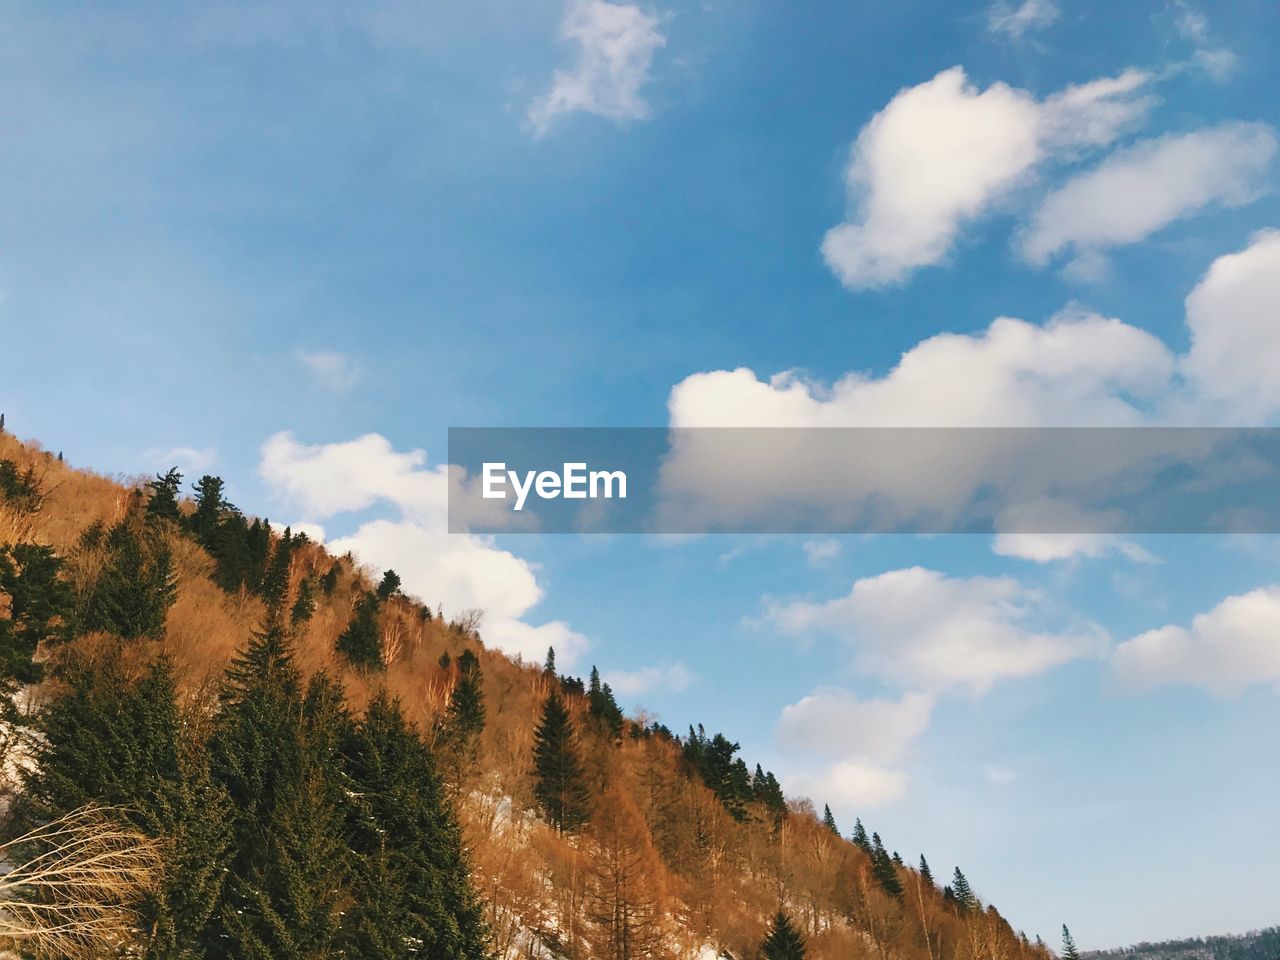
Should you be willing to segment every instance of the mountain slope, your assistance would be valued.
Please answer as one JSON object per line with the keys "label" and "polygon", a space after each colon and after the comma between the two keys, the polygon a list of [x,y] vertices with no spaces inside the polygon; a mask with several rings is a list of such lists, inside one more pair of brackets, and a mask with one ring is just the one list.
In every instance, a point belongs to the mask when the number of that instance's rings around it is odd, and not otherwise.
{"label": "mountain slope", "polygon": [[[184,498],[175,476],[125,483],[73,468],[33,445],[1,433],[0,545],[42,544],[61,558],[60,579],[75,595],[57,641],[44,641],[36,658],[58,663],[76,649],[122,643],[141,664],[167,656],[183,707],[198,737],[228,709],[218,695],[228,667],[273,618],[286,626],[291,659],[304,683],[322,674],[335,680],[354,719],[388,696],[433,752],[469,853],[471,883],[481,900],[494,954],[503,958],[756,957],[774,914],[784,911],[807,942],[807,958],[894,958],[930,960],[1048,958],[1049,951],[1017,934],[992,905],[982,904],[958,870],[947,887],[891,855],[877,836],[846,840],[821,821],[807,801],[785,801],[773,775],[745,764],[731,738],[696,730],[681,738],[646,718],[623,717],[606,686],[513,660],[483,646],[482,620],[469,616],[450,621],[399,591],[393,576],[380,577],[304,538],[246,518],[220,499],[220,485],[203,478],[195,504]],[[580,817],[561,823],[539,789],[549,701],[562,704],[570,734],[557,749],[569,752]],[[53,679],[27,689],[36,714],[61,694]],[[114,586],[125,547],[137,553],[131,572]],[[124,609],[106,602],[116,590],[131,598]],[[149,576],[156,581],[154,599],[140,589]],[[137,609],[160,613],[152,625]]]}

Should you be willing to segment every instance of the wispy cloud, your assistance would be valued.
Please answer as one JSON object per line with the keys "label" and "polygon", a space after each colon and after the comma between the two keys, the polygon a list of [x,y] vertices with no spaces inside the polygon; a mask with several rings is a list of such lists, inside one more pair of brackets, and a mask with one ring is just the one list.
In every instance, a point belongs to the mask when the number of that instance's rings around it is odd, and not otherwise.
{"label": "wispy cloud", "polygon": [[671,663],[664,663],[631,671],[606,671],[602,677],[618,695],[629,698],[654,693],[679,693],[689,688],[696,678],[683,662],[678,661]]}
{"label": "wispy cloud", "polygon": [[572,69],[555,71],[550,89],[530,103],[526,118],[537,136],[545,135],[558,115],[582,112],[621,122],[646,119],[650,112],[649,104],[641,95],[642,88],[648,83],[655,54],[667,41],[659,29],[660,18],[644,13],[638,6],[608,3],[603,0],[572,0],[561,27],[561,36],[579,45],[578,61]]}
{"label": "wispy cloud", "polygon": [[309,372],[316,383],[324,389],[334,393],[348,393],[360,382],[364,374],[363,366],[357,361],[344,353],[333,351],[314,351],[298,350],[296,355],[298,359]]}
{"label": "wispy cloud", "polygon": [[218,460],[217,451],[213,448],[196,448],[188,446],[179,446],[167,449],[153,448],[144,452],[141,459],[149,469],[163,471],[176,466],[187,476],[209,470]]}
{"label": "wispy cloud", "polygon": [[1016,40],[1028,33],[1043,29],[1054,23],[1059,18],[1059,10],[1051,0],[1025,0],[1017,8],[1003,2],[995,4],[987,10],[987,26],[988,32]]}

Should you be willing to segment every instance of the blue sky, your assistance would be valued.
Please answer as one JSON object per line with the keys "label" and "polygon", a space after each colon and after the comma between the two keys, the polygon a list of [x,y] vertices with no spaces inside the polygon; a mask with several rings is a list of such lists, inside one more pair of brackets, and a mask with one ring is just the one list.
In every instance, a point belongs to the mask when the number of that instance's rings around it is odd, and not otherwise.
{"label": "blue sky", "polygon": [[923,850],[938,873],[956,865],[1019,926],[1052,940],[1064,920],[1089,947],[1275,924],[1275,730],[1280,719],[1280,545],[1260,537],[996,542],[989,538],[449,538],[440,532],[445,429],[504,425],[1277,423],[1280,257],[1277,181],[1276,12],[1271,3],[843,4],[524,2],[520,3],[311,3],[0,7],[0,401],[12,427],[95,469],[134,475],[170,465],[222,473],[245,510],[322,526],[328,540],[403,573],[409,586],[448,612],[483,604],[490,641],[531,655],[551,642],[678,729],[700,720],[833,810],[846,829],[856,814],[910,859]]}

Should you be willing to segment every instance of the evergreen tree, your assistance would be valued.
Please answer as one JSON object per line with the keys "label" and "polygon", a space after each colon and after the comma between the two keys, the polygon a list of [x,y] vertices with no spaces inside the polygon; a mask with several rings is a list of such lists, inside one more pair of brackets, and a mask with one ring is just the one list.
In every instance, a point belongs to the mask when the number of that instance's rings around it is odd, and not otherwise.
{"label": "evergreen tree", "polygon": [[871,842],[863,825],[859,817],[855,822],[855,827],[851,839],[854,844],[866,854],[871,855],[872,851],[872,847]]}
{"label": "evergreen tree", "polygon": [[218,529],[229,507],[224,497],[224,483],[221,478],[210,475],[203,475],[194,487],[194,496],[196,508],[190,519],[190,527],[197,541],[208,551],[216,554]]}
{"label": "evergreen tree", "polygon": [[0,547],[0,595],[7,597],[7,617],[0,619],[0,720],[12,721],[16,715],[12,695],[19,686],[36,682],[42,675],[41,667],[33,660],[41,643],[54,643],[66,639],[73,600],[72,591],[61,575],[62,563],[49,547],[26,543]]}
{"label": "evergreen tree", "polygon": [[339,573],[339,564],[335,562],[326,572],[321,579],[321,587],[323,594],[327,597],[332,595],[336,587]]}
{"label": "evergreen tree", "polygon": [[824,804],[823,824],[830,832],[839,837],[840,833],[829,805]]}
{"label": "evergreen tree", "polygon": [[353,665],[366,668],[379,668],[383,667],[378,627],[378,601],[374,594],[366,592],[357,603],[353,619],[337,640],[337,649],[346,656]]}
{"label": "evergreen tree", "polygon": [[895,850],[892,855],[891,859],[894,865],[898,867],[905,867],[904,861],[900,853]]}
{"label": "evergreen tree", "polygon": [[878,833],[873,833],[872,838],[872,872],[884,891],[895,898],[900,898],[903,893],[903,888],[894,863],[884,846]]}
{"label": "evergreen tree", "polygon": [[1061,960],[1080,960],[1080,956],[1068,927],[1064,924],[1062,930],[1062,936],[1063,944],[1061,956]]}
{"label": "evergreen tree", "polygon": [[283,533],[275,542],[261,585],[261,595],[270,609],[278,609],[282,607],[288,596],[293,549],[293,540],[290,528],[286,527]]}
{"label": "evergreen tree", "polygon": [[215,936],[205,941],[209,956],[231,960],[300,960],[330,956],[337,935],[340,909],[345,893],[343,880],[350,865],[344,835],[346,783],[341,774],[339,747],[349,734],[350,720],[343,709],[341,691],[321,674],[313,678],[304,696],[285,631],[278,621],[270,621],[228,671],[221,699],[223,708],[211,744],[215,772],[237,804],[232,824],[235,844],[226,899]]}
{"label": "evergreen tree", "polygon": [[589,810],[589,796],[585,785],[581,760],[579,756],[573,721],[560,697],[553,691],[545,701],[542,718],[534,734],[534,797],[544,816],[559,832],[573,832],[586,821]]}
{"label": "evergreen tree", "polygon": [[684,758],[712,791],[735,820],[745,821],[747,817],[746,804],[756,798],[751,776],[743,759],[734,757],[740,745],[729,740],[719,733],[708,739],[700,724],[696,734],[692,728],[683,750]]}
{"label": "evergreen tree", "polygon": [[196,947],[221,902],[225,863],[230,847],[228,796],[212,782],[203,746],[185,738],[170,662],[163,657],[151,663],[136,681],[118,644],[95,656],[76,653],[59,669],[62,692],[40,713],[37,762],[27,776],[24,812],[29,818],[47,820],[92,802],[122,808],[139,829],[168,843],[165,882],[143,905],[145,955],[149,960],[192,960],[203,955]]}
{"label": "evergreen tree", "polygon": [[385,573],[377,589],[377,595],[379,599],[384,601],[388,599],[399,591],[401,587],[401,578],[392,569],[388,569]]}
{"label": "evergreen tree", "polygon": [[925,856],[922,854],[920,858],[919,867],[919,873],[923,881],[931,888],[935,886],[935,882]]}
{"label": "evergreen tree", "polygon": [[408,954],[442,960],[488,960],[482,909],[468,880],[461,837],[446,800],[429,751],[405,719],[398,704],[379,693],[346,741],[344,755],[355,799],[351,807],[348,833],[355,858],[351,906],[343,917],[342,956],[357,960],[400,960]]}
{"label": "evergreen tree", "polygon": [[176,584],[172,573],[170,553],[161,541],[149,533],[143,539],[126,519],[116,526],[106,538],[107,557],[103,568],[85,600],[79,627],[81,632],[102,631],[113,633],[126,639],[159,637],[163,632],[168,611],[176,596]]}
{"label": "evergreen tree", "polygon": [[157,474],[154,480],[148,482],[147,486],[151,493],[147,503],[146,512],[148,519],[167,519],[177,522],[182,519],[177,498],[183,476],[175,466],[164,474]]}
{"label": "evergreen tree", "polygon": [[613,739],[620,739],[624,722],[624,716],[608,684],[602,682],[597,668],[593,666],[591,671],[588,690],[589,714],[590,718]]}
{"label": "evergreen tree", "polygon": [[544,665],[544,674],[551,677],[556,676],[556,660],[554,646],[549,646]]}
{"label": "evergreen tree", "polygon": [[768,933],[761,947],[764,960],[804,960],[806,954],[804,939],[785,913],[779,910],[772,921]]}
{"label": "evergreen tree", "polygon": [[951,886],[956,904],[962,913],[967,913],[977,909],[980,905],[967,880],[958,867],[956,866]]}
{"label": "evergreen tree", "polygon": [[292,626],[297,626],[308,622],[314,614],[316,604],[311,585],[311,577],[301,579],[299,587],[298,595],[291,609],[290,622]]}
{"label": "evergreen tree", "polygon": [[771,771],[765,772],[758,763],[751,785],[753,799],[757,802],[763,804],[777,826],[786,811],[786,802],[779,782]]}

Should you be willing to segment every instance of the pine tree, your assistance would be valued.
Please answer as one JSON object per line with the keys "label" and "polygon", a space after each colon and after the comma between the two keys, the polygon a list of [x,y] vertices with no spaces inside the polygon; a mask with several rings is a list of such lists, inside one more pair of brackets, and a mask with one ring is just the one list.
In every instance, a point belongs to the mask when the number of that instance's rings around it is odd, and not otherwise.
{"label": "pine tree", "polygon": [[91,802],[122,808],[137,827],[167,844],[165,883],[142,905],[146,957],[152,960],[185,960],[203,955],[195,947],[221,904],[225,863],[230,847],[228,796],[212,782],[203,746],[185,738],[170,662],[163,657],[151,663],[136,681],[118,643],[95,656],[75,653],[60,666],[61,693],[41,711],[38,762],[26,778],[25,815],[45,821]]}
{"label": "pine tree", "polygon": [[901,898],[904,891],[894,863],[884,846],[878,833],[873,833],[872,838],[872,872],[884,891],[895,898]]}
{"label": "pine tree", "polygon": [[534,734],[534,797],[544,816],[559,832],[573,832],[587,820],[589,807],[589,796],[585,785],[581,760],[579,756],[573,721],[560,697],[553,691],[545,701],[542,718]]}
{"label": "pine tree", "polygon": [[451,813],[429,751],[405,719],[398,704],[379,693],[351,733],[343,750],[354,796],[348,832],[355,857],[352,905],[343,917],[342,955],[353,960],[400,960],[408,954],[445,960],[488,960],[482,909],[469,881],[460,833]]}
{"label": "pine tree", "polygon": [[344,898],[343,879],[349,865],[344,835],[346,783],[335,771],[341,770],[339,748],[350,729],[340,690],[321,673],[312,678],[304,697],[287,636],[278,620],[272,620],[233,663],[223,687],[221,712],[211,745],[215,773],[237,805],[232,825],[235,842],[226,899],[215,935],[206,940],[208,956],[238,960],[301,960],[329,956],[338,932],[339,910]]}
{"label": "pine tree", "polygon": [[327,597],[332,595],[336,587],[339,573],[339,564],[335,562],[326,572],[321,579],[321,587],[323,594]]}
{"label": "pine tree", "polygon": [[935,886],[935,882],[925,856],[922,854],[920,858],[919,867],[919,873],[923,881],[931,888]]}
{"label": "pine tree", "polygon": [[824,804],[823,824],[830,832],[839,837],[840,833],[829,805]]}
{"label": "pine tree", "polygon": [[401,578],[392,569],[388,569],[385,573],[377,589],[377,595],[379,599],[384,601],[388,599],[399,591],[401,587]]}
{"label": "pine tree", "polygon": [[789,917],[780,909],[772,920],[768,933],[761,947],[764,960],[804,960],[806,954],[804,938],[792,924]]}
{"label": "pine tree", "polygon": [[863,825],[859,817],[855,822],[855,827],[851,839],[854,844],[866,854],[871,855],[872,851],[872,847],[871,842]]}
{"label": "pine tree", "polygon": [[194,487],[194,496],[196,508],[190,519],[190,527],[197,541],[211,553],[216,553],[218,529],[229,507],[224,497],[224,483],[221,478],[210,475],[203,475]]}
{"label": "pine tree", "polygon": [[100,574],[85,600],[79,627],[80,632],[106,631],[126,639],[159,637],[163,632],[168,611],[176,596],[176,584],[172,573],[170,553],[160,540],[148,534],[144,540],[126,519],[116,526],[106,538],[108,557]]}
{"label": "pine tree", "polygon": [[556,664],[556,660],[554,646],[549,646],[543,668],[544,674],[551,677],[555,677],[557,671]]}
{"label": "pine tree", "polygon": [[1062,946],[1061,960],[1080,960],[1080,956],[1068,927],[1064,924],[1062,930],[1063,948]]}
{"label": "pine tree", "polygon": [[183,476],[175,466],[164,474],[157,474],[154,480],[148,482],[147,486],[151,492],[146,509],[147,519],[165,519],[177,522],[182,519],[177,498]]}
{"label": "pine tree", "polygon": [[276,541],[263,578],[260,592],[269,609],[278,609],[282,607],[288,596],[293,549],[293,539],[290,528],[286,527],[283,533]]}
{"label": "pine tree", "polygon": [[624,721],[624,716],[608,684],[602,682],[597,668],[593,666],[591,670],[588,691],[589,715],[613,740],[621,737]]}
{"label": "pine tree", "polygon": [[312,590],[310,578],[303,578],[300,583],[297,597],[291,609],[290,616],[290,624],[296,627],[309,621],[314,613],[316,603]]}
{"label": "pine tree", "polygon": [[12,720],[14,708],[12,696],[19,686],[36,682],[44,672],[34,659],[39,645],[59,642],[68,638],[67,623],[71,613],[73,598],[71,588],[62,577],[62,562],[49,547],[24,543],[0,547],[0,594],[7,598],[7,617],[0,619],[0,720]]}
{"label": "pine tree", "polygon": [[366,592],[357,603],[354,617],[346,629],[337,639],[337,648],[355,666],[375,669],[383,667],[377,619],[378,601],[374,594]]}
{"label": "pine tree", "polygon": [[956,904],[962,913],[967,913],[977,909],[980,905],[967,880],[960,869],[956,866],[951,885]]}

